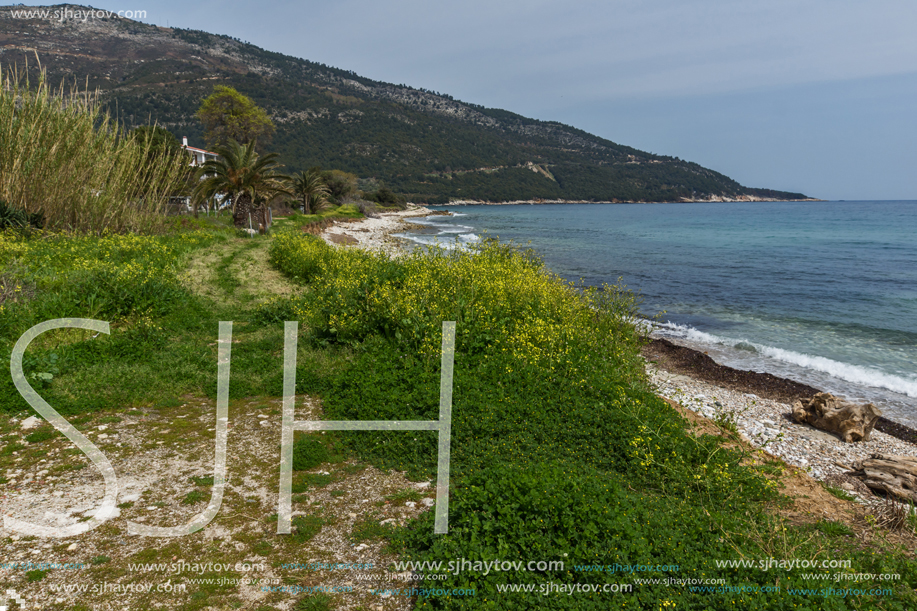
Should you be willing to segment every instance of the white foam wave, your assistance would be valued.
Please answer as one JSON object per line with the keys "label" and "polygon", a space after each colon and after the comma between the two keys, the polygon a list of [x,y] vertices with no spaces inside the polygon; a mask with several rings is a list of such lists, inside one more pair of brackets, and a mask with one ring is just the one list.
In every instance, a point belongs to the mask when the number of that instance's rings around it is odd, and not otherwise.
{"label": "white foam wave", "polygon": [[917,381],[889,374],[870,368],[839,362],[828,358],[803,354],[777,348],[756,345],[760,352],[766,356],[788,363],[822,372],[855,384],[885,389],[912,397],[917,397]]}
{"label": "white foam wave", "polygon": [[467,242],[456,239],[440,239],[436,236],[426,236],[411,234],[395,234],[395,237],[405,239],[424,246],[436,246],[448,250],[467,250]]}
{"label": "white foam wave", "polygon": [[460,234],[458,238],[465,242],[472,243],[480,241],[480,237],[473,233],[468,233],[464,234]]}
{"label": "white foam wave", "polygon": [[824,373],[844,381],[862,386],[885,389],[911,397],[917,397],[917,378],[908,378],[886,373],[873,368],[850,364],[819,356],[815,356],[751,342],[746,339],[738,339],[723,337],[701,331],[689,326],[666,322],[657,324],[655,328],[663,334],[682,338],[692,342],[723,346],[747,351],[749,347],[753,347],[757,353],[763,356],[799,367]]}

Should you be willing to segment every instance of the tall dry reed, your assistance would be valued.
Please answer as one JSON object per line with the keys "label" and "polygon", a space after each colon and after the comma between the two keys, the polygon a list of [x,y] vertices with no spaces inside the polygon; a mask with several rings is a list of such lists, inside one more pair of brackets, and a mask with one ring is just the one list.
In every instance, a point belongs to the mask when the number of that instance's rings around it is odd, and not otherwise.
{"label": "tall dry reed", "polygon": [[0,78],[0,199],[29,213],[43,212],[48,229],[100,235],[105,232],[140,232],[154,230],[161,224],[169,196],[178,192],[183,174],[187,168],[187,160],[150,149],[151,143],[131,138],[100,109],[98,92],[81,91],[76,87],[54,89],[48,85],[45,71],[41,70],[36,84],[13,68]]}

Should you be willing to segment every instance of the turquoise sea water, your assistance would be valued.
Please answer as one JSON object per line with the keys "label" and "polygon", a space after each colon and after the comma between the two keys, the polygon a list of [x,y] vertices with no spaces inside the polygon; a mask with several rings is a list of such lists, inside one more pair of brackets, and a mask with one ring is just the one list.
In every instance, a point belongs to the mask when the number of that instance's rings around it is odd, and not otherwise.
{"label": "turquoise sea water", "polygon": [[420,243],[439,242],[453,247],[471,244],[485,235],[534,247],[558,275],[590,284],[614,283],[618,277],[644,298],[643,313],[649,317],[664,311],[658,334],[707,352],[724,364],[788,377],[854,399],[871,399],[892,419],[917,427],[917,201],[819,202],[466,206],[451,208],[458,216],[425,218],[426,231],[402,234],[405,239]]}

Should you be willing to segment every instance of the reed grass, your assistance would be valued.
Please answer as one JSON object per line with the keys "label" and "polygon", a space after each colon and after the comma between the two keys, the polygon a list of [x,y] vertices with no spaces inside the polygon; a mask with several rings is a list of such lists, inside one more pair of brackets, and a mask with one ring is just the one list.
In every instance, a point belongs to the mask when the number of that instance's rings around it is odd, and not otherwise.
{"label": "reed grass", "polygon": [[125,131],[100,109],[98,91],[80,90],[77,86],[52,88],[42,68],[36,82],[13,66],[0,77],[0,200],[27,213],[44,213],[46,229],[100,235],[109,232],[143,232],[158,229],[164,220],[163,210],[168,198],[180,190],[180,179],[188,163],[182,157],[154,150],[151,143],[127,137]]}

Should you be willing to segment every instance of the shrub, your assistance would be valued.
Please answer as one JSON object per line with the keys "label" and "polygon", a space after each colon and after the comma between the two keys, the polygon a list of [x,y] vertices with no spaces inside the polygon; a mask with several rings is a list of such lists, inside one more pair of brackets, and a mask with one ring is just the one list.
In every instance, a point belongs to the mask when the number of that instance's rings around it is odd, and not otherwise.
{"label": "shrub", "polygon": [[306,234],[283,233],[273,238],[269,251],[270,263],[288,275],[308,282],[319,275],[333,255],[332,247],[318,237]]}
{"label": "shrub", "polygon": [[310,435],[302,435],[294,442],[293,453],[293,470],[309,470],[317,467],[328,460],[329,455],[326,446],[318,439],[314,436]]}
{"label": "shrub", "polygon": [[0,229],[24,229],[29,228],[42,229],[45,223],[44,214],[40,211],[32,213],[27,213],[23,210],[14,208],[10,206],[2,200],[0,200]]}
{"label": "shrub", "polygon": [[[680,565],[678,572],[639,577],[723,578],[728,586],[773,584],[773,576],[757,569],[716,567],[715,559],[824,554],[807,529],[790,527],[767,512],[778,501],[777,483],[764,477],[740,450],[724,447],[719,438],[689,434],[684,420],[648,386],[639,349],[645,337],[635,323],[637,300],[623,287],[579,288],[562,281],[527,252],[487,243],[474,252],[419,251],[395,261],[357,250],[333,250],[315,268],[308,291],[293,308],[315,344],[341,347],[335,369],[314,361],[299,363],[296,392],[320,395],[326,417],[332,420],[436,420],[439,412],[441,321],[457,321],[453,392],[448,535],[433,535],[433,512],[425,512],[402,533],[386,532],[372,519],[358,525],[352,536],[390,537],[411,560],[435,562],[454,560],[565,560],[565,571],[468,572],[453,574],[436,588],[473,588],[475,608],[511,609],[701,608],[846,608],[844,600],[740,596],[727,589],[700,594],[687,588],[645,584],[624,595],[590,594],[545,597],[537,588],[550,584],[630,583],[629,576],[587,567],[634,563]],[[435,476],[436,434],[418,431],[351,431],[337,435],[359,455],[380,467],[404,469],[414,478]],[[853,552],[860,566],[895,566],[910,584],[917,576],[904,556],[892,562],[871,552]],[[286,271],[302,264],[301,240],[295,236],[277,247],[276,260]],[[788,571],[780,576],[780,587],[818,588],[831,585],[830,580],[805,580],[799,572]],[[469,605],[469,598],[436,596],[418,601],[417,607],[451,609]],[[532,585],[536,593],[498,593],[495,586],[510,583]],[[894,593],[915,598],[903,584]]]}

